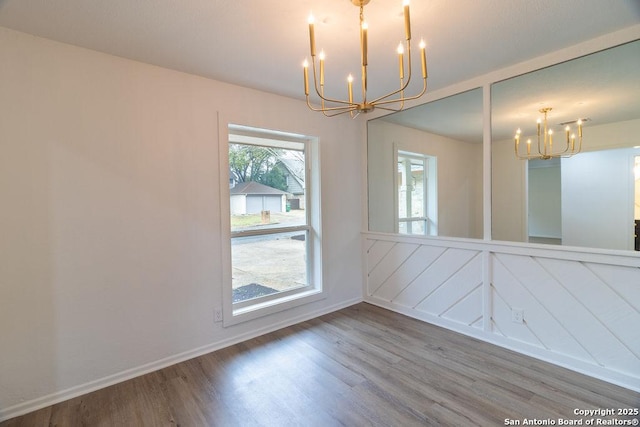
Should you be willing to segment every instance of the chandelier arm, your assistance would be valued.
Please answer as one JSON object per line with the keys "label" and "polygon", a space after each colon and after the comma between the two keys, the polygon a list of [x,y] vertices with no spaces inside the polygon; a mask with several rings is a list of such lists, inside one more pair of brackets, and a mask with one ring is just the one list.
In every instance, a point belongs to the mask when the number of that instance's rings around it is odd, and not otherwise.
{"label": "chandelier arm", "polygon": [[545,160],[557,157],[565,158],[569,158],[581,152],[582,146],[582,138],[579,138],[578,143],[578,148],[573,150],[569,150],[569,144],[563,151],[552,153],[554,152],[550,152],[545,154],[540,151],[539,150],[538,155],[520,155],[518,149],[518,144],[514,142],[514,150],[516,158],[520,160]]}
{"label": "chandelier arm", "polygon": [[[553,152],[552,150],[551,152],[551,146],[548,152],[545,148],[544,152],[542,152],[539,146],[538,153],[543,157],[568,157],[563,154],[570,153],[570,155],[576,154],[580,151],[570,150],[570,144],[567,140],[564,150]],[[546,149],[547,146],[546,142],[546,140],[544,145]]]}
{"label": "chandelier arm", "polygon": [[[537,144],[538,154],[542,157],[546,155],[542,152],[540,142],[540,134],[538,131],[537,142]],[[546,140],[545,142],[545,150],[546,148]],[[546,139],[546,134],[545,136],[545,141]]]}
{"label": "chandelier arm", "polygon": [[[396,99],[381,101],[376,101],[371,102],[378,108],[381,104],[382,105],[399,102],[409,101],[420,98],[427,90],[427,79],[423,79],[423,87],[420,93],[413,96],[400,99]],[[377,99],[383,99],[390,96],[394,94],[392,93]],[[400,91],[396,91],[395,93],[401,92]]]}
{"label": "chandelier arm", "polygon": [[[356,107],[358,104],[352,102],[325,97],[322,90],[322,94],[318,86],[318,83],[316,67],[315,57],[312,57],[313,70],[314,86],[316,93],[320,98],[322,100],[328,102],[340,104],[345,104],[345,106],[338,108],[343,108]],[[323,111],[321,110],[313,110],[316,111]],[[332,107],[326,107],[329,108],[334,108]]]}
{"label": "chandelier arm", "polygon": [[[395,95],[404,91],[408,86],[411,80],[412,71],[411,52],[411,45],[410,40],[407,40],[407,53],[408,59],[407,57],[408,74],[407,78],[403,85],[397,90],[389,93],[373,100],[370,104],[376,104],[385,99]],[[400,100],[395,101],[390,102],[400,102]],[[385,103],[390,103],[388,102],[382,102]]]}
{"label": "chandelier arm", "polygon": [[311,110],[319,112],[330,111],[340,111],[340,113],[352,111],[356,109],[356,105],[350,106],[345,106],[323,107],[314,107],[311,103],[309,97],[307,97],[307,105]]}
{"label": "chandelier arm", "polygon": [[534,156],[529,156],[531,155],[524,156],[520,155],[518,149],[518,145],[517,140],[514,144],[514,149],[516,157],[521,160],[527,160],[535,158]]}
{"label": "chandelier arm", "polygon": [[333,117],[344,114],[350,112],[354,111],[354,109],[350,109],[352,110],[347,110],[339,112],[338,112],[331,114],[327,114],[326,111],[323,111],[323,114],[327,117]]}
{"label": "chandelier arm", "polygon": [[402,111],[402,108],[393,108],[382,106],[376,105],[376,109],[378,109],[393,112],[397,112]]}
{"label": "chandelier arm", "polygon": [[378,105],[396,102],[400,102],[404,100],[409,100],[414,99],[420,96],[425,93],[426,89],[426,80],[425,78],[424,88],[420,95],[415,96],[417,97],[405,98],[398,98],[390,100],[385,99],[398,94],[404,92],[408,85],[410,80],[410,76],[400,89],[399,89],[377,98],[370,102],[369,104]]}
{"label": "chandelier arm", "polygon": [[355,108],[346,110],[343,111],[335,112],[331,114],[327,114],[326,111],[322,111],[325,116],[328,117],[333,117],[347,113],[351,113],[356,110],[355,109]]}
{"label": "chandelier arm", "polygon": [[556,153],[557,154],[551,153],[552,156],[561,156],[566,153],[569,152],[569,146],[570,148],[569,141],[567,141],[565,149]]}
{"label": "chandelier arm", "polygon": [[353,111],[357,108],[353,107],[327,107],[323,108],[312,106],[314,105],[310,103],[312,102],[307,102],[307,105],[311,110],[316,111],[322,112],[331,111],[336,111],[341,113],[345,113],[351,111]]}
{"label": "chandelier arm", "polygon": [[[321,110],[320,110],[325,117],[332,117],[343,114],[348,113],[349,113],[353,116],[352,112],[357,108],[353,107],[325,107],[323,106]],[[333,111],[333,113],[327,113],[331,111]]]}
{"label": "chandelier arm", "polygon": [[[579,153],[580,152],[581,144],[581,140],[579,146],[580,147],[578,150],[572,149],[574,150],[570,150],[570,145],[568,141],[565,148],[565,150],[554,153],[549,154],[553,157],[561,156],[562,157],[571,157],[571,156]],[[566,153],[569,153],[569,156],[565,156]]]}
{"label": "chandelier arm", "polygon": [[328,117],[332,117],[340,115],[354,111],[354,109],[341,111],[337,111],[332,113],[327,113],[327,110],[317,109],[311,108],[312,111],[322,112],[324,116]]}

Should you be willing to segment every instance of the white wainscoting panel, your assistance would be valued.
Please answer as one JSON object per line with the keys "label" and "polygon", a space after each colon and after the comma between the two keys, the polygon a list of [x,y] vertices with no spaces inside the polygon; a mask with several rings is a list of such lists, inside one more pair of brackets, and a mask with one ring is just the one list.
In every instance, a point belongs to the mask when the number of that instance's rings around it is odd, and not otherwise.
{"label": "white wainscoting panel", "polygon": [[369,248],[368,295],[405,307],[466,325],[482,325],[482,275],[481,252],[476,250],[429,246],[418,244],[381,241],[373,241]]}
{"label": "white wainscoting panel", "polygon": [[[365,300],[405,314],[528,354],[640,391],[640,255],[622,252],[604,251],[600,254],[585,250],[460,239],[440,239],[397,236],[378,233],[365,233],[364,243],[366,266]],[[513,318],[514,312],[522,313],[522,321]]]}

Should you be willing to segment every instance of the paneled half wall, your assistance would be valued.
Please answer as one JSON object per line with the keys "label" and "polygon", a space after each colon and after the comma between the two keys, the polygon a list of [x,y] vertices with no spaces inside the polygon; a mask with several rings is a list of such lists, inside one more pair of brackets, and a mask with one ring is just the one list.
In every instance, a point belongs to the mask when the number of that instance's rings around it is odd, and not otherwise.
{"label": "paneled half wall", "polygon": [[405,237],[365,232],[363,242],[365,261],[365,301],[468,335],[635,390],[640,392],[640,257],[622,252],[604,251],[600,254],[585,250],[509,243],[472,241],[465,239],[429,239]]}

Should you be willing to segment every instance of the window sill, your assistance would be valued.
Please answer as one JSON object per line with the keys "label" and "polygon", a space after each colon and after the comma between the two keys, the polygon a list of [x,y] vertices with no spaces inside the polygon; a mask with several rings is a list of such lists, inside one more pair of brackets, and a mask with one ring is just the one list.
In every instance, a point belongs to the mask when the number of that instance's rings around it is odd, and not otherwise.
{"label": "window sill", "polygon": [[225,327],[237,324],[290,309],[299,306],[324,299],[326,296],[321,289],[311,289],[264,301],[258,301],[254,304],[248,305],[241,308],[234,308],[231,316],[225,316],[223,323]]}

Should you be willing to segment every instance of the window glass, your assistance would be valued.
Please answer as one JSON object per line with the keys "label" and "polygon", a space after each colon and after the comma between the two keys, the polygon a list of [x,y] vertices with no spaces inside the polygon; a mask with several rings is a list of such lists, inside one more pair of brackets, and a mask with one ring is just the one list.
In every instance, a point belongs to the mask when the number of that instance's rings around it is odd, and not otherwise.
{"label": "window glass", "polygon": [[243,133],[230,134],[229,149],[229,204],[230,208],[232,297],[234,305],[274,298],[280,294],[306,288],[310,285],[309,274],[310,269],[309,260],[310,221],[307,209],[307,187],[305,142],[282,140],[272,135],[265,137]]}
{"label": "window glass", "polygon": [[435,158],[416,153],[397,151],[397,199],[398,233],[405,234],[435,235],[435,207],[436,201],[434,188],[430,189],[430,180],[436,180],[434,174],[429,172],[429,164],[435,162]]}

